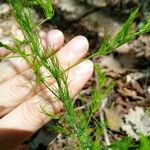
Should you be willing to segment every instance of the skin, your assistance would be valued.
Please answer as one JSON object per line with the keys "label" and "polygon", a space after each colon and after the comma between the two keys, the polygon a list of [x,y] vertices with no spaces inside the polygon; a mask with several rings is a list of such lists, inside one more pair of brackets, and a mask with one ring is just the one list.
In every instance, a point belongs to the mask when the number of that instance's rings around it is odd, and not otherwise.
{"label": "skin", "polygon": [[[63,108],[62,104],[58,99],[57,101],[49,90],[47,89],[39,87],[33,88],[36,84],[35,81],[35,77],[31,68],[22,58],[11,58],[6,61],[0,62],[0,117],[1,115],[0,124],[0,150],[26,149],[26,146],[20,146],[23,142],[31,137],[31,135],[39,129],[49,121],[49,118],[40,112],[41,106],[43,107],[51,113],[55,115],[61,112]],[[76,63],[84,57],[88,50],[89,46],[87,39],[83,36],[79,36],[75,37],[71,40],[64,46],[64,37],[62,32],[58,30],[53,30],[46,33],[40,33],[43,45],[45,46],[50,45],[55,49],[59,62],[64,69],[66,69],[70,66]],[[86,60],[70,69],[67,74],[68,74],[69,91],[70,91],[72,98],[76,95],[90,78],[93,72],[93,65],[90,60]],[[4,56],[9,57],[15,55],[3,49],[4,50],[0,50],[0,56]],[[49,77],[47,80],[51,85],[55,85],[55,80]],[[47,73],[44,67],[42,67],[41,70],[44,75],[48,74]]]}

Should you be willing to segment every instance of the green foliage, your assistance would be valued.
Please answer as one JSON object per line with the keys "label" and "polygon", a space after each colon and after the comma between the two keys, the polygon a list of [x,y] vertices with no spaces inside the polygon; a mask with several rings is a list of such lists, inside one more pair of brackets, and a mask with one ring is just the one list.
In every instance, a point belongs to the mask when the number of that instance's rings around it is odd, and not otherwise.
{"label": "green foliage", "polygon": [[[24,8],[22,3],[24,2],[21,0],[9,0],[7,1],[11,4],[15,18],[20,28],[24,35],[25,39],[26,39],[31,51],[32,55],[33,56],[29,58],[33,60],[29,60],[27,57],[26,59],[28,62],[32,62],[32,64],[35,64],[35,62],[40,53],[40,49],[39,36],[37,31],[35,30],[34,29],[35,26],[32,20],[33,20],[32,15],[29,9]],[[16,51],[20,53],[23,58],[25,57],[25,53],[21,46],[18,42],[18,40],[14,39],[14,41],[16,45],[18,51]]]}
{"label": "green foliage", "polygon": [[97,84],[95,88],[93,89],[92,94],[91,107],[92,113],[96,112],[99,108],[102,101],[109,93],[113,88],[114,87],[114,83],[112,82],[109,83],[108,87],[106,87],[107,78],[105,74],[104,74],[99,66],[95,64],[95,74],[97,82],[96,84]]}
{"label": "green foliage", "polygon": [[[92,95],[92,99],[90,107],[86,111],[78,113],[75,111],[69,91],[68,87],[66,71],[61,67],[55,54],[51,47],[46,48],[42,47],[39,35],[37,29],[38,25],[33,22],[33,17],[29,8],[29,5],[40,5],[47,19],[51,19],[54,13],[52,5],[51,0],[8,0],[11,6],[16,20],[19,26],[25,37],[25,41],[21,41],[13,36],[13,40],[15,44],[15,47],[11,47],[0,42],[0,47],[3,47],[13,52],[17,53],[27,61],[32,68],[37,78],[37,82],[46,86],[48,90],[52,93],[55,98],[60,100],[63,104],[64,108],[64,117],[61,118],[62,122],[65,122],[66,128],[60,125],[54,126],[49,127],[49,130],[65,133],[70,136],[77,140],[79,147],[78,149],[87,150],[100,150],[105,148],[101,142],[100,137],[103,133],[104,123],[94,118],[93,113],[97,112],[100,106],[102,101],[109,93],[114,87],[114,83],[112,82],[106,86],[107,78],[98,65],[95,65],[96,86],[93,90]],[[129,17],[120,30],[113,39],[109,39],[109,33],[105,38],[98,52],[91,56],[90,57],[105,55],[111,52],[115,49],[139,35],[150,31],[150,18],[146,23],[139,27],[139,31],[131,31],[131,28],[135,18],[136,18],[139,8],[137,8]],[[121,150],[126,150],[132,147],[132,141],[129,137],[120,141],[116,142],[112,144],[109,148]],[[45,68],[49,74],[49,77],[53,77],[56,82],[56,86],[50,86],[45,77],[40,73],[41,66],[45,67]],[[141,150],[149,149],[149,143],[147,138],[143,137],[140,139],[141,144]],[[46,111],[42,107],[42,112],[50,118],[57,119],[61,119],[57,116],[55,116]],[[26,46],[30,48],[28,53],[24,50],[24,45],[28,45]],[[47,60],[47,56],[43,51],[50,51],[49,57]],[[90,125],[91,118],[94,119],[93,125]],[[146,149],[142,149],[143,147]]]}
{"label": "green foliage", "polygon": [[55,133],[61,133],[65,135],[71,135],[71,134],[68,129],[69,128],[64,128],[64,126],[58,125],[53,126],[55,125],[52,126],[51,124],[49,127],[48,125],[48,131]]}
{"label": "green foliage", "polygon": [[54,14],[54,11],[52,5],[52,1],[50,0],[35,0],[43,9],[45,15],[47,19],[51,19]]}
{"label": "green foliage", "polygon": [[139,30],[136,34],[139,35],[145,33],[150,32],[150,16],[147,20],[147,21]]}
{"label": "green foliage", "polygon": [[41,7],[42,8],[46,18],[46,20],[48,20],[52,18],[54,14],[54,10],[52,4],[52,0],[24,0],[24,4],[29,5],[27,6],[32,6],[37,5]]}
{"label": "green foliage", "polygon": [[117,48],[118,48],[124,44],[132,40],[139,35],[143,34],[144,33],[150,32],[150,17],[147,21],[143,26],[139,26],[139,30],[137,31],[130,30],[132,29],[132,26],[137,15],[139,10],[139,8],[137,8],[136,10],[135,8],[135,12],[134,10],[129,17],[122,26],[122,27],[118,33],[111,39],[110,40],[109,34],[106,35],[102,44],[97,53],[97,55],[105,55],[110,53]]}
{"label": "green foliage", "polygon": [[[56,56],[52,48],[49,48],[49,51],[51,51],[51,55],[50,55],[49,59],[47,59],[45,54],[44,53],[44,48],[40,42],[40,40],[38,32],[35,27],[37,26],[32,21],[33,19],[31,13],[29,9],[23,7],[24,5],[24,1],[16,0],[9,0],[10,5],[11,4],[15,18],[25,37],[27,41],[26,43],[30,49],[31,56],[27,57],[24,50],[19,43],[17,39],[14,39],[15,45],[18,53],[24,58],[25,58],[32,68],[37,78],[37,82],[44,84],[53,94],[56,98],[62,101],[64,107],[65,113],[65,120],[69,126],[71,131],[72,131],[72,135],[78,140],[80,148],[83,149],[87,149],[90,145],[90,139],[85,131],[83,124],[78,123],[78,119],[75,111],[74,110],[71,97],[68,88],[67,77],[65,73],[65,72],[60,65]],[[40,71],[41,66],[44,66],[49,74],[49,76],[52,76],[55,80],[57,85],[55,86],[50,86],[42,75]],[[47,13],[51,12],[52,6],[50,1],[41,1],[37,1],[43,8],[45,12],[46,13]],[[46,14],[48,19],[52,16],[48,16],[51,14]],[[51,5],[51,7],[47,7],[47,4]],[[51,10],[45,10],[49,8]],[[43,112],[46,114],[48,113]],[[83,117],[82,120],[84,121]]]}
{"label": "green foliage", "polygon": [[0,43],[0,47],[4,47],[5,49],[10,50],[13,52],[15,51],[13,48],[7,45],[2,43],[1,41]]}
{"label": "green foliage", "polygon": [[150,108],[147,108],[146,113],[150,118]]}
{"label": "green foliage", "polygon": [[94,138],[92,143],[91,150],[100,150],[104,149],[104,146],[101,141],[100,138],[103,133],[103,128],[102,130],[103,126],[102,128],[103,125],[99,125],[99,123],[97,123],[96,122],[95,127],[92,128],[95,128],[94,134]]}
{"label": "green foliage", "polygon": [[135,148],[135,144],[134,146],[132,138],[128,137],[125,138],[119,141],[112,143],[111,146],[108,146],[114,150],[128,150],[132,148]]}
{"label": "green foliage", "polygon": [[123,25],[121,29],[116,35],[112,41],[112,44],[114,48],[118,48],[119,47],[130,40],[132,40],[134,37],[134,33],[132,33],[133,31],[131,33],[131,28],[135,18],[136,18],[137,14],[139,10],[139,8],[138,8],[133,12],[132,12],[128,19],[126,21]]}
{"label": "green foliage", "polygon": [[150,138],[145,136],[141,136],[140,141],[140,150],[149,150],[150,148]]}

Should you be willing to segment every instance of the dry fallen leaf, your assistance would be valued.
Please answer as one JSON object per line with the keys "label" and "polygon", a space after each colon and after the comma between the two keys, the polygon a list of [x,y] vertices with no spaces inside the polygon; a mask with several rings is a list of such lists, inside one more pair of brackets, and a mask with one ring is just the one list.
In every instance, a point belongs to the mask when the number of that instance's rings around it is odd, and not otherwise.
{"label": "dry fallen leaf", "polygon": [[119,106],[109,108],[105,108],[104,110],[106,118],[107,123],[110,129],[114,131],[120,131],[121,126],[123,122],[122,117],[123,117],[125,112],[124,111],[122,107],[120,106],[122,105],[117,105]]}
{"label": "dry fallen leaf", "polygon": [[132,137],[137,140],[139,139],[139,135],[144,134],[142,135],[149,136],[150,134],[150,117],[145,113],[144,109],[140,107],[136,107],[135,109],[136,110],[130,109],[128,114],[126,116],[125,114],[124,121],[125,119],[124,125],[123,123],[121,127],[122,129],[122,130],[126,132],[126,133]]}

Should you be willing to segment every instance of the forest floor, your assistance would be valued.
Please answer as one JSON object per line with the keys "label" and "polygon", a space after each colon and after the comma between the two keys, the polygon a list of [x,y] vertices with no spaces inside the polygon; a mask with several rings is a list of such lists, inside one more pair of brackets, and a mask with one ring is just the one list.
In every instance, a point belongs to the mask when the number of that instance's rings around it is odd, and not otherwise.
{"label": "forest floor", "polygon": [[[105,98],[104,102],[103,112],[104,112],[103,116],[108,124],[108,128],[107,128],[103,138],[103,143],[107,145],[128,135],[129,135],[138,141],[139,137],[138,132],[146,135],[150,135],[150,115],[147,113],[150,108],[150,34],[141,35],[141,36],[117,49],[112,54],[105,56],[92,59],[92,61],[100,66],[107,76],[108,80],[112,80],[115,82],[115,86],[112,92]],[[134,0],[125,1],[117,0],[113,2],[111,1],[100,0],[101,2],[86,0],[54,0],[55,15],[52,21],[45,23],[40,30],[46,31],[55,28],[62,30],[65,36],[65,42],[69,41],[73,37],[77,35],[84,35],[89,40],[90,48],[89,55],[97,51],[103,39],[106,32],[111,32],[111,37],[118,31],[122,24],[127,18],[132,10],[138,5],[138,1]],[[43,149],[54,150],[73,149],[73,140],[66,138],[61,134],[50,134],[46,131],[46,127],[44,127],[34,135],[29,143],[33,150]],[[8,5],[2,2],[0,5],[0,40],[11,44],[10,35],[14,35],[20,37],[21,35],[20,31],[10,15],[10,9]],[[87,107],[91,99],[91,91],[96,82],[94,73],[93,76],[78,95],[74,99],[75,107],[82,110]],[[134,29],[138,29],[138,24],[142,24],[145,20],[144,16],[150,15],[150,2],[147,0],[143,6],[141,11],[138,16],[133,27]],[[43,18],[39,8],[34,15],[35,15],[35,21]],[[96,117],[101,119],[100,113],[96,113]]]}

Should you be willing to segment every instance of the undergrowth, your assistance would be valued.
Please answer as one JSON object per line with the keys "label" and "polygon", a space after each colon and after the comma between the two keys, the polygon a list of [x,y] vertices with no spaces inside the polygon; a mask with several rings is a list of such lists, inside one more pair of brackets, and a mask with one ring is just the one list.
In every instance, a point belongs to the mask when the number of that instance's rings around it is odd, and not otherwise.
{"label": "undergrowth", "polygon": [[[98,65],[95,64],[95,73],[97,82],[95,87],[92,92],[92,98],[90,104],[85,111],[77,112],[73,105],[72,100],[68,88],[67,78],[66,71],[61,67],[55,54],[52,47],[48,47],[46,48],[42,46],[38,31],[39,26],[45,22],[53,17],[54,11],[52,5],[51,0],[8,0],[8,1],[12,8],[13,14],[24,36],[25,40],[21,41],[14,37],[12,37],[15,44],[13,47],[0,43],[0,46],[6,48],[14,53],[18,53],[20,57],[24,58],[32,68],[37,78],[37,83],[45,85],[48,89],[56,98],[62,101],[64,108],[64,115],[60,117],[54,116],[48,112],[44,110],[43,111],[44,114],[53,119],[60,119],[66,125],[58,124],[58,126],[53,126],[49,127],[49,130],[56,131],[64,134],[73,138],[76,142],[77,149],[86,150],[113,149],[123,150],[135,147],[138,145],[133,145],[132,139],[127,137],[127,138],[107,146],[103,144],[100,140],[106,127],[106,123],[94,117],[94,113],[96,113],[101,108],[101,104],[105,98],[113,88],[114,84],[112,81],[106,89],[105,85],[107,78],[101,70]],[[150,18],[136,31],[132,30],[131,28],[140,8],[138,8],[133,11],[120,30],[112,39],[109,34],[106,35],[103,42],[97,52],[89,57],[89,58],[106,55],[112,52],[117,48],[130,41],[134,39],[138,36],[144,33],[150,32]],[[45,15],[46,19],[39,24],[33,23],[33,17],[31,13],[31,9],[34,5],[38,5],[42,8]],[[40,70],[41,66],[45,67],[50,76],[54,78],[57,84],[56,86],[50,86],[45,77],[42,75]],[[145,150],[150,149],[150,145],[147,144],[148,138],[142,137],[140,142],[142,146],[138,149]],[[94,123],[91,126],[90,121],[94,119]],[[50,51],[49,55],[45,54],[45,51]],[[25,44],[28,48],[28,52],[26,51]],[[49,57],[49,59],[46,58]]]}

